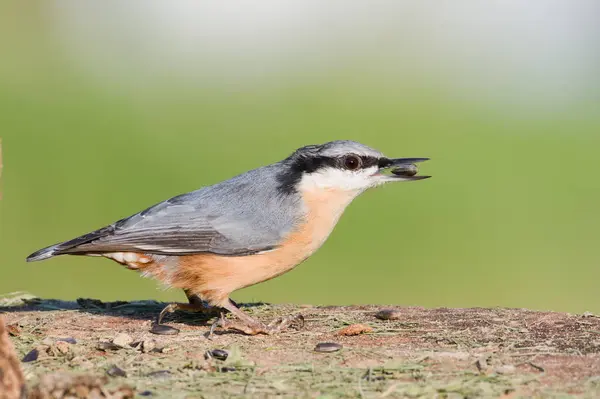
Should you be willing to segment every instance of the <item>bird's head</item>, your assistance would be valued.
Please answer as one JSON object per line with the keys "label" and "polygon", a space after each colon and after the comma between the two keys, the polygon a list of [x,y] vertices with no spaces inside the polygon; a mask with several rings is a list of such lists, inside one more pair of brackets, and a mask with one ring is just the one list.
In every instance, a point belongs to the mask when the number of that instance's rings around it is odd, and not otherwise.
{"label": "bird's head", "polygon": [[307,190],[332,190],[350,192],[357,195],[369,188],[389,182],[410,181],[426,179],[431,176],[417,176],[417,168],[415,163],[424,161],[429,158],[388,158],[381,152],[355,141],[339,140],[320,145],[314,145],[303,147],[295,151],[284,163],[287,167],[285,172],[280,175],[283,189],[303,192]]}

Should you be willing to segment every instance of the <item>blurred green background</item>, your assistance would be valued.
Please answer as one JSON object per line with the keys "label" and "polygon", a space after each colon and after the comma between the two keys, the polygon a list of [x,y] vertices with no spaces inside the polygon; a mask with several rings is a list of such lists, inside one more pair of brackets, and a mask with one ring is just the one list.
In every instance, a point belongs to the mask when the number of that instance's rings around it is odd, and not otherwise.
{"label": "blurred green background", "polygon": [[473,0],[433,5],[426,2],[319,2],[267,1],[253,4],[127,2],[49,1],[6,3],[0,15],[0,130],[4,159],[0,208],[0,294],[21,290],[45,297],[74,298],[183,300],[182,292],[162,290],[157,284],[104,259],[63,257],[26,265],[25,256],[40,248],[91,231],[170,197],[286,157],[297,147],[339,139],[355,139],[397,157],[432,157],[421,172],[435,176],[425,182],[390,185],[366,193],[352,204],[323,248],[299,268],[276,279],[235,293],[234,300],[328,304],[386,303],[427,306],[504,306],[576,312],[600,312],[600,254],[599,250],[600,202],[600,31],[593,17],[600,9],[595,2],[550,1],[546,3],[505,2],[483,7]]}

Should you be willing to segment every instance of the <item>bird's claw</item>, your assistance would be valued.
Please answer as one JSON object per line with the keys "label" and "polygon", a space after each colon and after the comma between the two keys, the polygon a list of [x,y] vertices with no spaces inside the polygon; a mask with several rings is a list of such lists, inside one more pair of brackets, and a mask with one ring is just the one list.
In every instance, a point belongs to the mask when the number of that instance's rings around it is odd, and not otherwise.
{"label": "bird's claw", "polygon": [[174,313],[177,309],[177,304],[171,303],[164,308],[157,317],[156,321],[152,325],[150,332],[154,334],[161,335],[177,335],[180,331],[179,329],[162,324],[162,320],[167,313]]}
{"label": "bird's claw", "polygon": [[166,306],[159,314],[157,318],[156,323],[158,325],[162,324],[162,321],[166,314],[174,313],[177,309],[178,308],[177,304],[171,303]]}

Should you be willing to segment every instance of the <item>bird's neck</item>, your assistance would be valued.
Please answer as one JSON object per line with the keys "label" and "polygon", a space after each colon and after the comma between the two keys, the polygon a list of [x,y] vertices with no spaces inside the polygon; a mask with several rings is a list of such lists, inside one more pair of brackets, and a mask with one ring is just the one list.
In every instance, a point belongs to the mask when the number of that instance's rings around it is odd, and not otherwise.
{"label": "bird's neck", "polygon": [[353,191],[349,191],[336,189],[318,189],[314,190],[307,190],[302,193],[302,196],[305,209],[305,225],[303,229],[306,235],[311,238],[310,251],[311,254],[323,244],[333,230],[346,208],[359,193]]}

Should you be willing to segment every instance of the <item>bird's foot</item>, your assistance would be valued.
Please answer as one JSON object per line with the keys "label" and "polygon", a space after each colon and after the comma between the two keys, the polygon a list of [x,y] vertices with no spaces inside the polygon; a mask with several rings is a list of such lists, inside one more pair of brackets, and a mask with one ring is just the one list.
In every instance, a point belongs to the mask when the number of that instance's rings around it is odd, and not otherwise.
{"label": "bird's foot", "polygon": [[259,321],[254,320],[246,322],[226,319],[222,313],[221,317],[212,325],[208,337],[212,337],[216,328],[220,327],[224,330],[233,330],[241,332],[248,335],[254,335],[261,334],[270,335],[278,333],[287,328],[292,326],[299,330],[304,326],[304,317],[300,314],[283,317],[275,320],[269,324],[265,324]]}
{"label": "bird's foot", "polygon": [[156,320],[153,324],[150,332],[159,335],[174,335],[179,334],[180,330],[176,328],[167,325],[163,325],[162,322],[163,318],[168,314],[175,312],[179,307],[177,303],[171,303],[164,308],[159,314]]}

